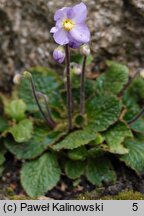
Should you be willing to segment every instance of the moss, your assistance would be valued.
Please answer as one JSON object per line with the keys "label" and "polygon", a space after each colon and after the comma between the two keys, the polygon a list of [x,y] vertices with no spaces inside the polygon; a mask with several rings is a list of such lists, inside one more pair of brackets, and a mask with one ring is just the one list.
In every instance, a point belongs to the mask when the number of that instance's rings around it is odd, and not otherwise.
{"label": "moss", "polygon": [[14,196],[10,196],[9,199],[12,200],[31,200],[33,199],[29,197],[24,195],[12,195]]}
{"label": "moss", "polygon": [[100,195],[100,194],[97,190],[93,190],[95,191],[87,192],[83,194],[78,195],[75,199],[82,200],[92,200],[99,199]]}
{"label": "moss", "polygon": [[96,191],[94,191],[87,193],[79,195],[76,199],[81,200],[93,200],[97,199],[106,200],[144,200],[144,195],[139,192],[134,191],[130,190],[127,190],[123,191],[116,195],[112,196],[100,196],[100,194]]}
{"label": "moss", "polygon": [[31,200],[31,198],[22,194],[20,195],[16,195],[13,188],[12,187],[8,187],[4,190],[0,190],[0,194],[2,198],[2,199],[15,200]]}
{"label": "moss", "polygon": [[123,191],[118,194],[119,195],[111,196],[106,196],[101,198],[101,199],[106,200],[144,200],[144,195],[139,192],[134,191],[130,190],[131,191]]}

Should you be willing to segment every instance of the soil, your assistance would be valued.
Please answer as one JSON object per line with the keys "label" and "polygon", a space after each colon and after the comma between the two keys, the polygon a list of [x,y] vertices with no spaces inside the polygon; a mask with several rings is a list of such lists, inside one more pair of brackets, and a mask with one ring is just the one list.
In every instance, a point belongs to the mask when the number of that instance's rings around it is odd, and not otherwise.
{"label": "soil", "polygon": [[[120,192],[126,190],[130,190],[137,191],[143,194],[144,194],[144,174],[139,175],[141,176],[136,175],[136,173],[127,167],[126,167],[124,163],[117,161],[119,160],[115,157],[112,161],[113,164],[117,174],[117,180],[115,184],[106,184],[104,183],[102,187],[97,187],[88,182],[85,178],[82,177],[80,183],[77,184],[77,186],[74,186],[71,180],[67,178],[67,177],[63,175],[59,184],[53,189],[45,194],[45,196],[39,197],[36,199],[50,199],[63,200],[76,199],[83,194],[87,192],[93,192],[91,193],[90,194],[90,199],[101,199],[102,197],[112,195],[112,196],[116,195]],[[26,194],[21,186],[20,181],[20,174],[21,162],[16,160],[9,152],[6,156],[7,158],[6,167],[3,175],[0,181],[0,199],[30,199]]]}

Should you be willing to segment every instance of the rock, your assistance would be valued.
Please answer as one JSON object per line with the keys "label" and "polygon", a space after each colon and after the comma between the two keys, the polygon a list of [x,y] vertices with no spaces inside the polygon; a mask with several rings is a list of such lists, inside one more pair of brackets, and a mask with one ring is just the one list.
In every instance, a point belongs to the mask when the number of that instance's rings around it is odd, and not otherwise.
{"label": "rock", "polygon": [[[71,0],[68,2],[64,0],[59,1],[55,0],[39,0],[35,1],[29,0],[10,0],[12,1],[2,0],[0,4],[0,78],[0,89],[8,91],[12,82],[12,77],[15,73],[19,73],[32,66],[40,65],[46,66],[55,67],[55,63],[52,58],[52,52],[56,45],[53,40],[52,36],[49,32],[50,28],[54,25],[53,18],[54,12],[59,8],[80,2],[77,0]],[[144,57],[143,53],[144,47],[144,27],[143,29],[144,21],[144,4],[143,0],[90,0],[82,0],[88,5],[88,24],[91,30],[91,47],[94,58],[94,62],[93,66],[97,64],[97,67],[93,67],[94,71],[101,70],[101,65],[108,59],[112,59],[123,62],[129,66],[132,71],[136,70],[144,67]]]}

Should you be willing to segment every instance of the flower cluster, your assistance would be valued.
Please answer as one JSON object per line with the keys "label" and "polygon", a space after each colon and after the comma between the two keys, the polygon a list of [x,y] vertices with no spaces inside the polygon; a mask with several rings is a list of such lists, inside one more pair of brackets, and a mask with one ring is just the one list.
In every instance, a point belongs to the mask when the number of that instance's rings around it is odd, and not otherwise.
{"label": "flower cluster", "polygon": [[[81,3],[76,5],[73,7],[64,7],[61,9],[57,10],[54,16],[54,19],[56,23],[55,27],[52,28],[50,32],[53,33],[53,36],[56,43],[60,45],[64,45],[68,44],[71,48],[78,48],[83,44],[87,44],[90,40],[90,32],[85,22],[86,21],[87,13],[87,8],[85,4],[83,3]],[[56,49],[53,55],[55,60],[61,63],[63,62],[62,59],[64,60],[64,55],[62,51]],[[61,60],[59,60],[59,58],[61,55]]]}
{"label": "flower cluster", "polygon": [[[80,73],[81,77],[80,98],[80,112],[82,115],[84,114],[85,100],[84,84],[85,78],[85,69],[87,56],[90,54],[90,50],[88,44],[90,40],[90,32],[85,22],[87,17],[87,8],[85,4],[83,2],[72,7],[64,7],[61,9],[57,10],[54,16],[54,19],[56,23],[55,27],[54,27],[49,31],[54,34],[53,35],[55,42],[60,45],[54,50],[53,55],[54,59],[59,63],[62,63],[66,57],[66,85],[67,99],[68,115],[68,119],[69,131],[73,130],[72,129],[72,110],[73,112],[72,103],[72,94],[70,66],[70,56],[69,47],[72,48],[77,48],[81,47],[80,52],[83,56],[83,63],[82,68]],[[65,52],[63,47],[63,46],[65,46]]]}

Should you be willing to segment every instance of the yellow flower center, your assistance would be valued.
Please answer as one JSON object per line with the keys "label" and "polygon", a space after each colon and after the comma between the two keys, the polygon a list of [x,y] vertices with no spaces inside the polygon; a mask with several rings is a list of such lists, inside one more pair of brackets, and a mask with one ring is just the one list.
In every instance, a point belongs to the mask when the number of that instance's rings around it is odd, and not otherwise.
{"label": "yellow flower center", "polygon": [[68,19],[67,19],[63,22],[63,26],[66,31],[70,31],[74,26],[74,22],[72,20]]}

